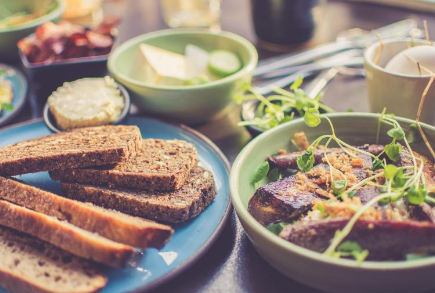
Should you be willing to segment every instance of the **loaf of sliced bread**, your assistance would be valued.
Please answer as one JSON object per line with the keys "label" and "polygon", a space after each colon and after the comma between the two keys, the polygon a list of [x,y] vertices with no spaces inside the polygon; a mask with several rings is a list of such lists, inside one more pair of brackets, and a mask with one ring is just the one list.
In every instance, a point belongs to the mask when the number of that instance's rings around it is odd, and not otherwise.
{"label": "loaf of sliced bread", "polygon": [[0,226],[0,286],[11,292],[18,293],[86,293],[97,292],[106,285],[107,281],[104,275],[100,273],[100,268],[95,264],[90,261],[77,257],[50,244],[25,234]]}
{"label": "loaf of sliced bread", "polygon": [[142,144],[143,146],[142,150],[138,152],[137,156],[125,162],[119,163],[113,166],[103,166],[80,169],[58,170],[50,172],[52,179],[65,182],[87,184],[117,188],[145,190],[172,191],[181,187],[189,176],[191,170],[197,163],[197,153],[195,147],[191,144],[184,141],[176,140],[144,139]]}
{"label": "loaf of sliced bread", "polygon": [[60,221],[57,219],[8,202],[0,199],[0,225],[2,225],[29,234],[41,239],[83,258],[90,259],[112,266],[120,267],[124,267],[133,255],[135,251],[133,247],[118,243],[98,235],[79,228],[65,221]]}
{"label": "loaf of sliced bread", "polygon": [[5,176],[17,175],[42,171],[48,171],[60,169],[68,169],[99,165],[110,164],[124,161],[136,155],[137,150],[141,148],[141,135],[138,127],[134,126],[100,126],[98,127],[83,128],[51,135],[18,143],[0,148],[0,175]]}
{"label": "loaf of sliced bread", "polygon": [[35,211],[54,217],[62,221],[66,221],[85,230],[96,233],[111,240],[144,249],[149,247],[162,248],[169,239],[173,232],[171,227],[121,213],[113,210],[109,210],[95,206],[90,203],[84,203],[62,197],[57,195],[17,181],[12,179],[7,179],[0,176],[0,198]]}
{"label": "loaf of sliced bread", "polygon": [[199,166],[193,168],[188,179],[180,189],[169,192],[147,191],[133,191],[122,189],[114,189],[91,186],[87,186],[78,184],[62,183],[61,186],[65,196],[71,198],[83,201],[91,202],[97,205],[118,210],[125,213],[155,220],[175,223],[187,220],[196,216],[201,212],[213,201],[216,192],[212,173]]}

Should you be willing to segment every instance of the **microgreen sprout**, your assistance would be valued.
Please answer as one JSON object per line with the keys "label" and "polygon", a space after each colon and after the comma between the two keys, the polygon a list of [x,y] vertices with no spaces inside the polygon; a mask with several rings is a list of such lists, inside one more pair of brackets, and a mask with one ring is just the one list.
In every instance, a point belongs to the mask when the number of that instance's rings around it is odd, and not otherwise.
{"label": "microgreen sprout", "polygon": [[240,104],[246,100],[256,99],[260,102],[256,110],[256,115],[252,120],[239,122],[239,126],[253,125],[262,129],[267,130],[289,121],[293,120],[296,116],[303,117],[308,109],[314,109],[316,110],[311,110],[313,115],[320,112],[335,112],[334,110],[320,102],[320,97],[313,99],[309,98],[300,87],[303,82],[303,77],[299,76],[294,83],[290,86],[289,90],[278,88],[274,88],[274,94],[266,97],[258,93],[253,87],[247,86],[244,89],[249,93],[238,95],[234,98],[236,102]]}
{"label": "microgreen sprout", "polygon": [[259,182],[266,177],[269,171],[269,163],[266,161],[264,161],[257,170],[253,177],[251,181],[251,184],[254,184]]}
{"label": "microgreen sprout", "polygon": [[307,150],[301,155],[297,157],[297,165],[300,170],[304,172],[306,172],[310,170],[313,166],[315,162],[315,159],[312,151],[311,150]]}
{"label": "microgreen sprout", "polygon": [[[393,115],[388,114],[384,111],[379,119],[378,138],[382,123],[391,127],[386,133],[393,140],[384,147],[384,151],[378,155],[374,155],[364,150],[351,146],[337,137],[331,120],[326,116],[307,109],[304,119],[307,126],[314,127],[320,124],[321,120],[325,119],[330,125],[331,133],[323,135],[314,140],[307,150],[297,158],[298,168],[305,173],[312,168],[314,164],[313,151],[317,149],[319,145],[323,142],[324,161],[328,164],[330,174],[332,191],[336,198],[329,201],[336,201],[340,199],[352,198],[360,188],[366,185],[376,186],[381,190],[380,194],[361,207],[357,209],[345,227],[337,232],[324,254],[335,257],[350,256],[362,262],[369,253],[353,243],[350,244],[345,240],[358,220],[369,208],[378,203],[383,204],[396,202],[405,197],[410,204],[417,205],[426,202],[435,203],[435,198],[428,196],[424,183],[424,176],[423,172],[424,162],[421,158],[418,162],[410,146],[405,132],[399,123],[395,120]],[[356,157],[356,154],[363,154],[371,157],[373,162],[372,169],[374,174],[349,187],[345,175],[331,164],[327,151],[329,144],[334,141],[347,154],[351,157]],[[385,154],[393,162],[397,162],[402,156],[412,158],[412,165],[399,167],[388,163],[385,159],[380,157]],[[385,183],[380,184],[375,181],[380,177],[384,177]],[[406,153],[404,149],[399,141],[405,145]]]}

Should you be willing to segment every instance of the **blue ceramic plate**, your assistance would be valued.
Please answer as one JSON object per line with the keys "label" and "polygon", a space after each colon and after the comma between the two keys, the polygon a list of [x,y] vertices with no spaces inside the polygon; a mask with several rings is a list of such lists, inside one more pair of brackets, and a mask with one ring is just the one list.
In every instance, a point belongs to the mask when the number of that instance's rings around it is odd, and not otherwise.
{"label": "blue ceramic plate", "polygon": [[[148,249],[141,258],[135,260],[136,264],[123,269],[107,269],[107,275],[109,279],[109,283],[102,293],[141,292],[148,290],[173,278],[191,265],[207,250],[218,236],[230,214],[231,208],[229,197],[229,163],[217,147],[209,140],[195,131],[185,126],[177,126],[165,123],[158,120],[141,118],[129,118],[124,124],[136,125],[140,128],[144,138],[177,139],[184,140],[192,143],[197,147],[200,164],[212,172],[214,176],[217,192],[215,201],[197,217],[184,223],[173,225],[175,232],[169,243],[160,251],[153,249]],[[0,132],[0,146],[46,135],[51,133],[42,120],[38,121],[19,125],[8,128]],[[60,192],[59,184],[50,179],[47,172],[43,172],[20,176],[20,179],[30,184],[56,193]],[[0,289],[0,293],[6,293],[6,291]]]}
{"label": "blue ceramic plate", "polygon": [[[12,103],[13,109],[10,111],[2,111],[0,114],[0,127],[5,124],[13,118],[21,111],[25,104],[27,98],[28,84],[26,77],[19,71],[16,68],[0,63],[0,72],[6,71],[4,78],[12,83],[13,93],[13,99]],[[1,75],[3,79],[3,74],[1,74]]]}

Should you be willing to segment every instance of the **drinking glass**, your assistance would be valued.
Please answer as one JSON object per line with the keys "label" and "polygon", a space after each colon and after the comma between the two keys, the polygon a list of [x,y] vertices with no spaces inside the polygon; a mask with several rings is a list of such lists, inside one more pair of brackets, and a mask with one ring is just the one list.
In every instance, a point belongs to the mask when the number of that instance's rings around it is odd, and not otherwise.
{"label": "drinking glass", "polygon": [[174,28],[198,27],[205,28],[214,26],[219,24],[219,20],[221,11],[220,6],[220,0],[161,0],[161,6],[164,19],[168,26]]}

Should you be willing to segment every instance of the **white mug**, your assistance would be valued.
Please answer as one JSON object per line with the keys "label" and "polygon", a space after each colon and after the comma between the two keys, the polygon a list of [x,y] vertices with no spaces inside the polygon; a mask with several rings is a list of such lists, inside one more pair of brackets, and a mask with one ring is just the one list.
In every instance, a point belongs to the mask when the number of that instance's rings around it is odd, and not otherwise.
{"label": "white mug", "polygon": [[[379,42],[373,44],[366,50],[364,56],[369,104],[371,112],[381,112],[385,106],[387,113],[391,113],[400,116],[412,119],[416,118],[418,107],[423,93],[430,79],[429,75],[420,76],[392,73],[385,70],[386,65],[394,56],[408,48],[410,44],[415,45],[428,45],[427,41],[422,40],[400,39],[392,39],[383,41],[384,46],[377,64],[374,63],[380,44]],[[420,121],[430,124],[435,124],[435,82],[427,94],[422,112]]]}

